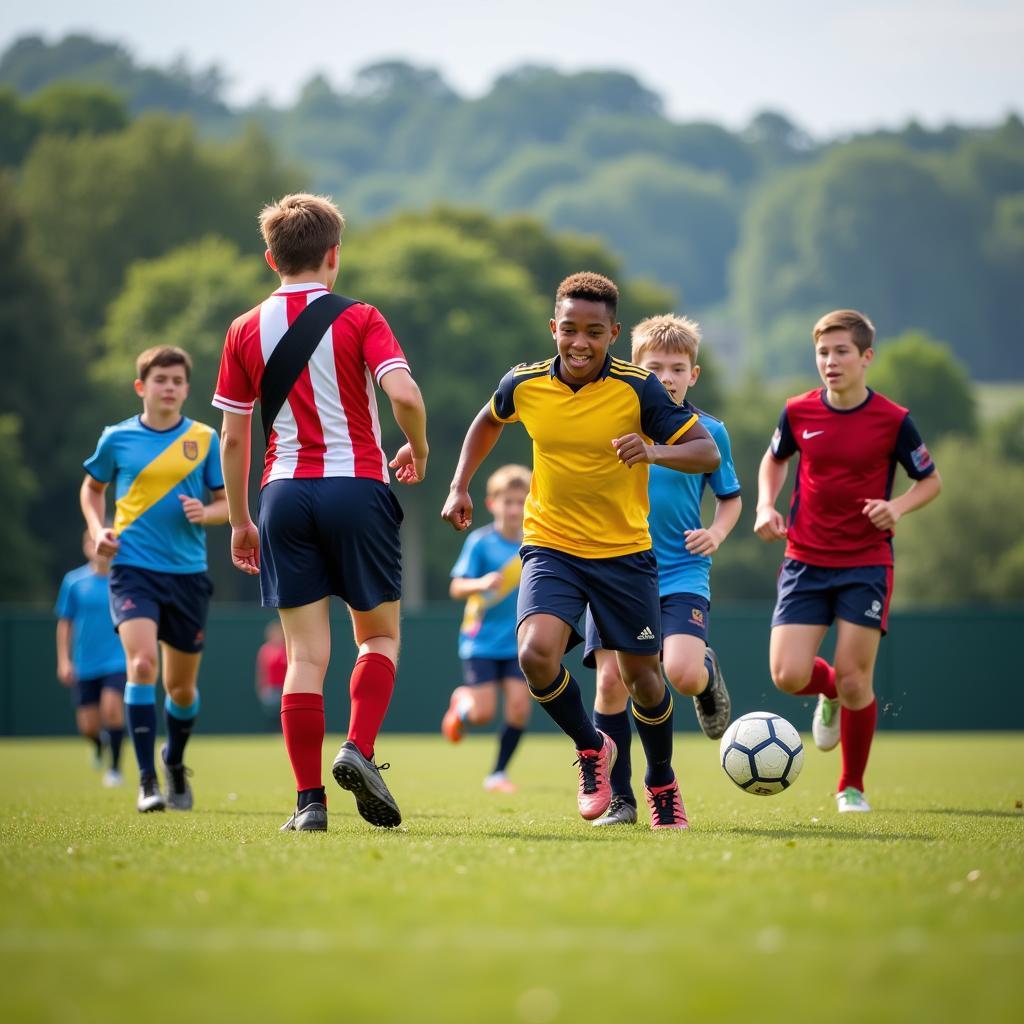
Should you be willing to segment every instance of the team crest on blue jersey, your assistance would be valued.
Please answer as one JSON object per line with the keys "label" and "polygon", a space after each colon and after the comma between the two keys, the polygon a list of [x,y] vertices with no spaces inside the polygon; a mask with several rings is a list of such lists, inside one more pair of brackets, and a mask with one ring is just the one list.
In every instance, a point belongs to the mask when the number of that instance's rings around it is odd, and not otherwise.
{"label": "team crest on blue jersey", "polygon": [[186,459],[194,462],[198,457],[199,451],[199,447],[197,442],[193,440],[183,440],[183,453]]}
{"label": "team crest on blue jersey", "polygon": [[927,469],[932,465],[932,459],[925,444],[922,443],[920,446],[912,451],[911,456],[912,461],[915,468],[918,472],[922,472]]}

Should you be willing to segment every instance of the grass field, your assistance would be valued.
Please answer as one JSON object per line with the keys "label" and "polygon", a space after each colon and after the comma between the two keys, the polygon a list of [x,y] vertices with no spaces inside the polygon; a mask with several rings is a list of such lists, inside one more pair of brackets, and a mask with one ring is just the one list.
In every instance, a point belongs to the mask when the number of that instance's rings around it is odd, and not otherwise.
{"label": "grass field", "polygon": [[521,793],[494,797],[479,788],[494,743],[477,736],[453,748],[432,737],[383,737],[379,752],[394,764],[387,776],[407,819],[397,832],[374,831],[356,816],[349,794],[331,789],[329,834],[278,834],[294,796],[280,738],[197,738],[191,751],[198,810],[191,814],[138,816],[133,789],[102,790],[81,741],[7,741],[0,745],[2,824],[0,941],[6,1021],[194,1023],[207,1021],[496,1022],[826,1021],[1020,1021],[1024,928],[1024,735],[881,735],[876,741],[869,791],[875,814],[837,816],[831,796],[838,756],[810,750],[797,786],[777,798],[756,798],[733,788],[716,764],[717,745],[691,734],[679,740],[676,758],[693,827],[687,834],[652,835],[646,827],[595,830],[575,816],[572,753],[558,737],[527,737],[514,769]]}

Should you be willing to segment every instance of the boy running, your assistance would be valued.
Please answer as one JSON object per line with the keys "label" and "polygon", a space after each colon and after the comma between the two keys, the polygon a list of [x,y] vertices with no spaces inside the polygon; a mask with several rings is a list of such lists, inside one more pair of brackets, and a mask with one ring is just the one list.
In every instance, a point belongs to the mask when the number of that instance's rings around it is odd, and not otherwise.
{"label": "boy running", "polygon": [[609,773],[617,758],[614,741],[592,724],[575,680],[560,662],[565,651],[582,640],[576,628],[589,603],[603,647],[616,652],[620,673],[632,697],[637,726],[649,762],[645,787],[655,828],[686,827],[672,764],[672,699],[660,671],[661,628],[657,573],[648,526],[648,464],[659,464],[683,472],[713,472],[720,463],[718,448],[695,416],[673,402],[654,374],[608,355],[622,325],[615,321],[619,291],[608,278],[588,272],[567,277],[558,288],[550,330],[558,352],[554,358],[512,368],[470,426],[442,516],[457,530],[467,530],[473,519],[468,484],[507,423],[521,421],[533,440],[534,470],[525,510],[522,578],[517,609],[518,656],[533,696],[575,744],[579,767],[579,812],[588,821],[603,815],[610,803]]}
{"label": "boy running", "polygon": [[[281,830],[326,831],[326,796],[322,778],[322,749],[325,731],[323,687],[330,654],[329,597],[339,595],[349,608],[359,654],[350,677],[351,715],[348,736],[332,765],[336,782],[354,794],[358,813],[374,826],[395,827],[402,821],[399,809],[373,760],[375,743],[393,693],[399,645],[399,601],[401,592],[400,507],[388,484],[388,465],[402,483],[417,484],[424,478],[428,452],[423,401],[403,353],[383,316],[369,304],[352,301],[314,340],[316,346],[272,420],[258,507],[259,531],[249,514],[250,421],[255,402],[277,387],[273,374],[264,374],[286,331],[305,310],[326,299],[338,275],[343,215],[327,198],[297,193],[264,208],[260,216],[267,263],[280,276],[281,286],[259,306],[236,319],[228,331],[213,404],[224,411],[223,456],[231,525],[232,562],[242,571],[259,575],[263,606],[277,607],[285,636],[288,665],[281,705],[282,732],[297,786],[296,809]],[[388,395],[396,422],[408,440],[389,464],[382,448],[374,382]]]}
{"label": "boy running", "polygon": [[506,769],[527,724],[532,704],[516,654],[516,605],[522,568],[519,550],[522,540],[524,506],[530,486],[530,471],[525,466],[504,465],[487,480],[486,505],[495,522],[470,533],[451,572],[450,597],[467,601],[459,639],[459,656],[462,661],[464,684],[453,691],[441,730],[452,743],[461,740],[466,725],[487,725],[495,715],[499,688],[503,692],[505,723],[500,735],[497,761],[482,785],[488,791],[510,793],[518,788],[507,778]]}
{"label": "boy running", "polygon": [[[227,521],[217,433],[210,427],[183,416],[180,411],[189,391],[191,358],[180,348],[159,345],[138,356],[135,389],[143,404],[143,413],[103,430],[94,454],[84,464],[86,471],[80,494],[83,515],[99,556],[113,556],[109,583],[111,613],[125,652],[128,677],[125,692],[127,719],[140,771],[138,811],[191,810],[194,801],[183,756],[199,709],[197,681],[212,585],[207,574],[205,527]],[[167,776],[166,794],[160,792],[154,757],[156,730],[155,689],[161,659],[168,741],[161,752]],[[104,528],[105,494],[110,483],[114,483],[116,512],[113,529]],[[202,502],[207,491],[213,496],[209,505]]]}
{"label": "boy running", "polygon": [[[701,337],[698,323],[684,317],[667,315],[648,318],[635,326],[632,333],[632,361],[657,376],[675,403],[697,418],[718,446],[722,462],[712,474],[683,474],[654,464],[649,472],[650,527],[658,571],[663,640],[662,667],[671,687],[678,693],[692,698],[700,727],[709,738],[720,739],[730,720],[731,702],[715,652],[707,645],[710,605],[709,577],[712,557],[736,525],[741,511],[740,487],[732,461],[729,437],[723,422],[692,406],[685,396],[701,375],[697,359]],[[587,614],[585,665],[598,668],[594,724],[615,741],[619,753],[611,775],[612,800],[607,813],[593,823],[597,826],[636,823],[636,799],[631,788],[631,725],[626,709],[628,697],[613,653],[602,649],[592,614]],[[702,528],[700,499],[709,485],[717,499],[712,525]]]}
{"label": "boy running", "polygon": [[[893,530],[901,517],[931,502],[941,491],[941,478],[907,410],[865,386],[865,373],[873,358],[874,326],[866,316],[853,310],[837,310],[822,316],[813,329],[817,369],[824,386],[788,400],[760,466],[755,531],[764,542],[786,539],[785,556],[778,580],[778,599],[772,621],[769,667],[776,686],[785,693],[819,696],[811,727],[815,743],[823,751],[842,745],[842,770],[836,794],[839,812],[865,812],[871,810],[864,796],[864,776],[877,718],[872,674],[881,637],[885,634],[893,581]],[[787,460],[797,453],[801,455],[787,523],[774,505],[787,476]],[[816,654],[832,621],[838,620],[834,667]],[[898,461],[913,481],[907,492],[892,500],[892,482]]]}

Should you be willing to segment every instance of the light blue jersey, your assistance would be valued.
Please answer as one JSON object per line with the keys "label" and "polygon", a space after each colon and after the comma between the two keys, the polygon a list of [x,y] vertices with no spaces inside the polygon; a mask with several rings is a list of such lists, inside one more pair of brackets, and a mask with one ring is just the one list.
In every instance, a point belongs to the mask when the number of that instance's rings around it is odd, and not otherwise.
{"label": "light blue jersey", "polygon": [[519,555],[520,541],[503,538],[493,524],[474,531],[468,536],[458,559],[451,572],[451,577],[477,579],[495,571],[503,573],[499,589],[483,594],[473,594],[467,600],[465,613],[460,631],[459,658],[513,659],[517,657],[516,610],[521,564]]}
{"label": "light blue jersey", "polygon": [[650,466],[649,489],[650,508],[649,523],[655,556],[658,564],[659,590],[661,596],[678,593],[692,593],[710,600],[709,578],[711,557],[688,553],[685,546],[685,531],[701,529],[701,501],[705,487],[710,486],[717,498],[724,499],[739,496],[741,490],[732,459],[729,437],[723,422],[683,402],[684,407],[698,414],[700,423],[717,443],[721,456],[720,467],[711,474],[687,474],[656,465]]}
{"label": "light blue jersey", "polygon": [[188,521],[184,513],[180,495],[203,500],[207,492],[224,488],[218,438],[214,429],[185,417],[174,427],[161,431],[146,426],[139,415],[105,429],[92,456],[83,464],[87,472],[98,481],[115,484],[116,513],[114,527],[121,544],[112,565],[133,566],[153,571],[180,574],[204,572],[207,566],[205,529]]}
{"label": "light blue jersey", "polygon": [[125,660],[122,646],[112,622],[109,600],[108,576],[95,573],[90,565],[86,564],[66,574],[62,582],[55,608],[55,616],[71,621],[71,657],[78,680],[90,680],[125,671]]}

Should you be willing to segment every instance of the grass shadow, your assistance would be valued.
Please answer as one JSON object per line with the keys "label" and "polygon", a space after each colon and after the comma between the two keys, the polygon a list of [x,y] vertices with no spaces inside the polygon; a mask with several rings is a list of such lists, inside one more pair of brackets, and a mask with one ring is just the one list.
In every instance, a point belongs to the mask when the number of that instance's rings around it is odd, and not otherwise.
{"label": "grass shadow", "polygon": [[842,832],[826,830],[818,828],[803,828],[795,827],[778,829],[736,826],[732,827],[710,829],[706,834],[733,835],[747,835],[778,839],[804,839],[869,841],[887,843],[893,843],[906,841],[917,842],[928,842],[936,840],[934,836],[911,833],[896,833]]}
{"label": "grass shadow", "polygon": [[895,808],[886,808],[886,812],[913,814],[926,814],[973,817],[1017,818],[1024,821],[1024,813],[1020,810],[966,809],[950,808],[921,808],[917,809]]}

